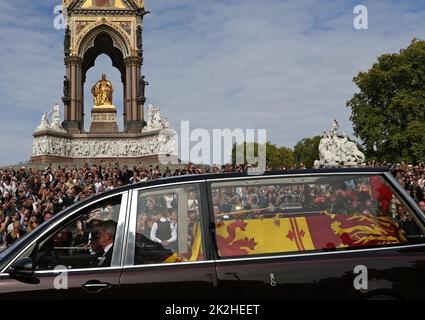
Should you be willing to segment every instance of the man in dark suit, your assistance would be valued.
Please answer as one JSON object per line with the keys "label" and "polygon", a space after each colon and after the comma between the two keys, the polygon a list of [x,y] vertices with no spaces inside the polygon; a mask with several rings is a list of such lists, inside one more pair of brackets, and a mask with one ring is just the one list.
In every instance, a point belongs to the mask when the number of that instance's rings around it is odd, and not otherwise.
{"label": "man in dark suit", "polygon": [[98,243],[102,249],[98,256],[99,261],[98,266],[103,267],[107,267],[111,266],[112,257],[115,234],[117,226],[116,222],[112,221],[113,220],[109,220],[102,223],[98,232]]}

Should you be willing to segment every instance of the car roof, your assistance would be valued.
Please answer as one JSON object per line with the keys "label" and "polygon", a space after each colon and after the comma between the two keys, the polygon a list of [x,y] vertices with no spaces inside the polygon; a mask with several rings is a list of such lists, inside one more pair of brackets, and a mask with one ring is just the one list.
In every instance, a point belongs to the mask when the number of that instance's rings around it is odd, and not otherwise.
{"label": "car roof", "polygon": [[[159,185],[176,183],[209,180],[244,177],[263,177],[280,175],[285,176],[283,175],[327,174],[334,173],[339,174],[348,173],[346,174],[355,173],[363,173],[367,174],[376,173],[382,173],[389,172],[389,168],[376,168],[367,167],[363,168],[332,168],[310,169],[279,170],[269,171],[260,174],[238,173],[234,172],[224,173],[185,174],[177,176],[163,177],[160,178],[122,186],[106,192],[100,193],[94,197],[110,194],[117,193],[128,190]],[[93,196],[89,199],[93,199]]]}
{"label": "car roof", "polygon": [[285,176],[283,175],[312,174],[324,174],[335,173],[339,174],[346,173],[363,173],[367,174],[374,173],[382,173],[389,172],[389,168],[376,168],[366,167],[364,168],[332,168],[310,169],[279,170],[273,171],[267,171],[260,174],[238,173],[233,172],[225,173],[216,173],[194,174],[187,174],[179,176],[174,176],[162,178],[125,186],[120,188],[124,188],[130,189],[147,186],[166,184],[189,181],[196,181],[222,179],[228,178],[249,177],[255,178],[256,177],[263,177],[280,175]]}

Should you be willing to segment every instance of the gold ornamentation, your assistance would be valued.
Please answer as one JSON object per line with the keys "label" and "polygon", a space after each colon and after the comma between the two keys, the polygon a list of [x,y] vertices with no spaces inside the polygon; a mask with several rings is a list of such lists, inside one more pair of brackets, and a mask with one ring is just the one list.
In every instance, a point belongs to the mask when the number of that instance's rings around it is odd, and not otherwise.
{"label": "gold ornamentation", "polygon": [[135,1],[138,6],[138,7],[143,8],[144,8],[144,0],[137,0]]}
{"label": "gold ornamentation", "polygon": [[91,92],[92,92],[94,98],[94,102],[95,106],[99,106],[112,105],[113,86],[112,85],[110,81],[106,79],[106,74],[102,74],[102,79],[95,84],[92,88]]}
{"label": "gold ornamentation", "polygon": [[92,20],[93,21],[86,20],[88,21],[76,21],[76,34],[78,35],[84,28],[90,24],[96,22]]}
{"label": "gold ornamentation", "polygon": [[62,3],[63,6],[67,7],[72,1],[73,0],[63,0]]}
{"label": "gold ornamentation", "polygon": [[[106,20],[107,19],[103,17],[103,18],[85,27],[78,36],[75,42],[76,43],[76,47],[80,48],[79,50],[80,52],[82,45],[83,47],[83,42],[87,34],[88,34],[93,30],[99,27],[108,26],[121,35],[124,39],[123,39],[125,43],[125,48],[121,48],[123,49],[123,53],[126,55],[130,54],[131,47],[131,41],[128,34],[122,29],[116,25],[116,24]],[[107,31],[111,36],[112,38],[111,32]],[[126,51],[127,48],[129,52]]]}
{"label": "gold ornamentation", "polygon": [[127,32],[128,35],[131,35],[131,22],[127,21],[122,21],[118,22],[115,22],[126,32]]}

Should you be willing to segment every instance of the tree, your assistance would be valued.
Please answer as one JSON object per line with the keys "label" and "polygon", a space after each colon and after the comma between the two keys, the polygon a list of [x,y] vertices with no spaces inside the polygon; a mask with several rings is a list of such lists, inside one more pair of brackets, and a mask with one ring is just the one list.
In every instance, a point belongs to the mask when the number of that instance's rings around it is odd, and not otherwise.
{"label": "tree", "polygon": [[413,121],[409,123],[406,131],[406,135],[409,141],[410,151],[410,155],[414,162],[422,162],[425,158],[425,123],[420,121]]}
{"label": "tree", "polygon": [[[292,149],[283,146],[278,148],[275,144],[268,142],[266,144],[266,163],[267,167],[274,169],[289,168],[294,165],[294,154]],[[235,164],[236,162],[236,149],[237,145],[233,143],[232,154],[232,163]],[[244,150],[244,164],[247,164],[246,151],[247,143],[245,142],[243,146]],[[254,143],[254,153],[256,157],[258,154],[258,143]]]}
{"label": "tree", "polygon": [[295,145],[294,150],[294,157],[296,165],[299,166],[303,164],[308,168],[312,168],[315,160],[319,160],[319,151],[318,149],[321,137],[322,136],[315,136],[311,138],[305,138],[300,141]]}
{"label": "tree", "polygon": [[346,105],[352,109],[351,119],[353,123],[355,135],[363,141],[363,146],[367,157],[378,161],[401,162],[417,162],[425,160],[424,127],[425,123],[425,42],[414,39],[408,47],[395,54],[385,54],[379,57],[376,62],[369,71],[359,73],[353,80],[360,90]]}

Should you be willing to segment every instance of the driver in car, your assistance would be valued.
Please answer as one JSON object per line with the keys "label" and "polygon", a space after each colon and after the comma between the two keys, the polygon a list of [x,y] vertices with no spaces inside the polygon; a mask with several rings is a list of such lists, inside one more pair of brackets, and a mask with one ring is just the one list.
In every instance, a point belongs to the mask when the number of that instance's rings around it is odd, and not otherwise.
{"label": "driver in car", "polygon": [[104,267],[108,267],[111,265],[113,249],[115,234],[117,226],[116,222],[112,221],[113,220],[109,220],[102,223],[98,232],[97,238],[97,242],[101,248],[100,252],[98,254],[98,266]]}

